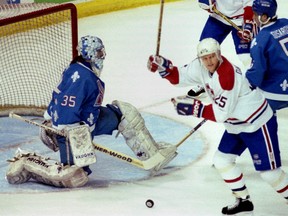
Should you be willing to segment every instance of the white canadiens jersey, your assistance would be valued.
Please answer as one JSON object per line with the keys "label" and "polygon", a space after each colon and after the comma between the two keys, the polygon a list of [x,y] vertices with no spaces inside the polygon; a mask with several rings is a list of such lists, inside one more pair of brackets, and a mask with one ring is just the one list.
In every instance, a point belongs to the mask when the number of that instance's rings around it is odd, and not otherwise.
{"label": "white canadiens jersey", "polygon": [[243,132],[253,132],[257,130],[271,118],[273,114],[273,112],[263,95],[257,89],[251,90],[247,79],[241,74],[241,70],[237,67],[233,65],[222,56],[223,61],[217,70],[212,74],[204,68],[198,59],[193,60],[191,63],[182,67],[178,68],[179,72],[179,82],[178,86],[192,86],[199,85],[204,87],[205,91],[212,102],[212,107],[216,121],[217,122],[222,122],[229,133],[237,134]]}
{"label": "white canadiens jersey", "polygon": [[[243,21],[244,8],[247,6],[252,6],[253,0],[216,0],[216,8],[222,13],[233,21],[236,25],[241,26]],[[212,13],[211,16],[213,16],[215,18],[228,25],[231,25],[218,15],[214,13]]]}

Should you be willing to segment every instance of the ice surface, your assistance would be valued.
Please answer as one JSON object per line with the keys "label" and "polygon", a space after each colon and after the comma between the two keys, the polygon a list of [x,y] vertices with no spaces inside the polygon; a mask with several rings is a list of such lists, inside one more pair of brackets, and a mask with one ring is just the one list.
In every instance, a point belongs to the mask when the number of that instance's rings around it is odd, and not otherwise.
{"label": "ice surface", "polygon": [[[218,174],[211,165],[212,158],[223,130],[222,124],[207,122],[198,130],[208,146],[205,154],[192,164],[184,168],[159,177],[151,178],[147,180],[115,184],[104,187],[57,191],[33,193],[21,192],[21,188],[25,185],[20,185],[18,193],[8,194],[4,193],[0,194],[0,216],[30,216],[47,215],[62,216],[103,215],[132,216],[136,215],[151,216],[175,215],[190,216],[208,216],[221,215],[221,208],[225,205],[234,203],[234,199]],[[187,89],[173,87],[165,80],[161,80],[157,74],[149,73],[146,68],[147,57],[156,52],[156,46],[159,12],[160,7],[156,6],[150,6],[86,18],[79,20],[79,36],[94,34],[103,39],[107,53],[102,78],[106,83],[105,102],[108,103],[115,99],[126,101],[133,104],[142,111],[166,117],[192,127],[196,125],[199,119],[178,116],[169,102],[170,97],[186,94]],[[207,13],[199,8],[197,1],[186,1],[166,4],[164,10],[160,54],[173,60],[174,65],[182,65],[192,60],[196,55],[196,45],[203,26],[207,17]],[[237,161],[243,170],[250,193],[255,206],[255,216],[283,216],[288,215],[288,205],[270,186],[263,182],[255,171],[251,159],[246,151],[243,156]],[[288,172],[288,158],[287,117],[288,113],[287,109],[279,112],[279,129],[280,145],[284,170]],[[232,41],[229,36],[222,45],[222,53],[240,67],[240,63],[235,54]],[[287,0],[278,0],[280,17],[287,17]],[[145,206],[146,199],[154,199],[155,206],[150,209]],[[184,142],[183,147],[190,144]],[[104,174],[99,172],[99,176]]]}
{"label": "ice surface", "polygon": [[[45,157],[59,161],[59,152],[55,153],[46,147],[39,139],[39,128],[33,125],[29,125],[25,122],[20,121],[16,119],[6,118],[2,118],[0,122],[1,134],[1,152],[4,156],[0,158],[0,184],[1,193],[17,193],[21,192],[34,193],[45,192],[66,191],[71,189],[57,188],[40,184],[30,181],[26,184],[18,185],[9,185],[4,177],[8,166],[7,160],[13,158],[18,149],[31,152],[35,152]],[[151,178],[152,174],[148,171],[134,167],[122,160],[118,160],[103,153],[96,151],[97,157],[97,162],[89,167],[94,171],[89,177],[90,181],[81,189],[105,187],[119,183],[126,183],[145,180]],[[163,142],[173,144],[177,144],[191,130],[189,126],[183,124],[167,118],[147,113],[142,113],[143,118],[145,119],[146,125],[156,142]],[[178,148],[178,156],[169,163],[166,167],[156,174],[153,174],[154,177],[163,176],[187,166],[198,160],[206,152],[206,144],[199,133],[195,132],[182,146]],[[94,140],[94,142],[113,150],[127,155],[136,158],[129,147],[126,144],[124,138],[120,134],[116,140],[116,130],[112,136],[108,135],[97,136]],[[33,121],[40,122],[39,119],[32,118]],[[29,117],[24,117],[28,119]]]}

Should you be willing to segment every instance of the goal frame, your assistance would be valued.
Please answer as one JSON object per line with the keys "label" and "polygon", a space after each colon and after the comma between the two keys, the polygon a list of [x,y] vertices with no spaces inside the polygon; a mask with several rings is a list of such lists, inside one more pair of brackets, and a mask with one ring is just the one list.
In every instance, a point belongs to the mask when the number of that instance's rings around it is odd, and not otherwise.
{"label": "goal frame", "polygon": [[[71,26],[71,35],[72,33],[71,39],[72,49],[71,60],[79,54],[76,48],[78,43],[78,25],[77,8],[73,3],[53,4],[46,3],[42,5],[48,6],[45,8],[41,8],[34,11],[29,12],[18,15],[17,14],[10,17],[0,19],[0,27],[15,23],[17,22],[24,21],[42,16],[49,15],[66,10],[70,10]],[[2,104],[1,99],[1,94],[0,96],[0,117],[9,116],[9,112],[14,112],[23,115],[42,116],[44,112],[47,108],[48,104],[40,107],[31,105],[27,106],[23,105],[12,105]],[[27,7],[28,4],[17,4],[17,6],[10,4],[7,5],[7,9],[18,9],[15,7]],[[29,3],[32,5],[38,3]],[[52,89],[51,94],[52,96]]]}

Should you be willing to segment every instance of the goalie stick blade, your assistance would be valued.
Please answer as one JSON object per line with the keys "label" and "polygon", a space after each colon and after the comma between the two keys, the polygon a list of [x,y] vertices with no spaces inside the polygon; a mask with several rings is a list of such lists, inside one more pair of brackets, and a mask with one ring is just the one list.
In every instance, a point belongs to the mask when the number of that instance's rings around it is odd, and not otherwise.
{"label": "goalie stick blade", "polygon": [[[121,160],[125,162],[135,166],[142,169],[146,170],[150,170],[154,168],[158,165],[159,165],[167,159],[160,153],[159,152],[152,157],[144,161],[142,161],[140,160],[127,155],[113,150],[98,144],[94,143],[93,142],[95,150],[107,154],[112,157],[114,157],[119,160]],[[170,162],[174,157],[172,159],[167,162],[166,163]],[[165,163],[164,166],[166,165]],[[162,165],[161,168],[163,167]]]}
{"label": "goalie stick blade", "polygon": [[165,160],[165,157],[158,152],[157,154],[156,154],[152,157],[144,161],[142,161],[143,165],[143,168],[146,170],[150,170],[152,169],[159,164]]}

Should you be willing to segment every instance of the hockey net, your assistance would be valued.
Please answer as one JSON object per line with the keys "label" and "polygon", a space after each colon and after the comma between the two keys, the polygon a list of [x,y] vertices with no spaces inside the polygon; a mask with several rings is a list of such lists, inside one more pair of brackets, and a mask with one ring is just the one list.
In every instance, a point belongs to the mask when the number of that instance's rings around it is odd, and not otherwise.
{"label": "hockey net", "polygon": [[61,78],[61,74],[71,61],[77,54],[76,48],[78,39],[77,32],[77,11],[75,5],[71,3],[61,4],[53,4],[49,3],[43,4],[31,3],[29,4],[12,4],[0,5],[0,45],[1,49],[0,72],[0,116],[7,116],[12,111],[19,114],[26,115],[42,115],[47,106],[50,101],[52,92]]}

